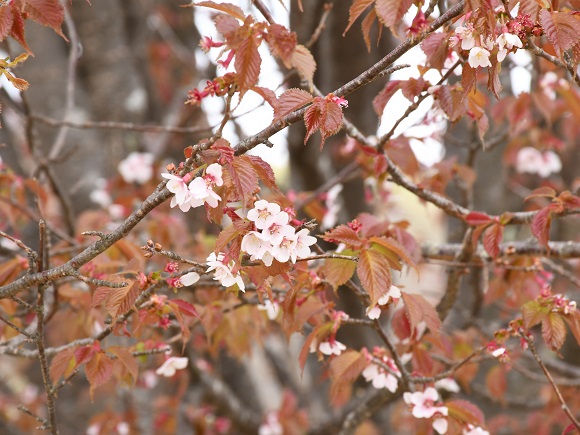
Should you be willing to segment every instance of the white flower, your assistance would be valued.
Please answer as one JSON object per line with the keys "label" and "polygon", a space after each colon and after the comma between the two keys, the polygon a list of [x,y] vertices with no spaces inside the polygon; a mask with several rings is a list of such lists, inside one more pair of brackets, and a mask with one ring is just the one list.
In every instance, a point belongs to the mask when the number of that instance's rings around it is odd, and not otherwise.
{"label": "white flower", "polygon": [[284,431],[283,428],[279,422],[278,418],[276,413],[270,412],[267,416],[265,422],[260,425],[258,435],[283,435]]}
{"label": "white flower", "polygon": [[433,421],[432,426],[438,433],[443,435],[447,432],[448,428],[448,420],[445,418],[438,418]]}
{"label": "white flower", "polygon": [[506,348],[504,347],[500,347],[491,352],[492,356],[496,357],[496,358],[502,355],[506,352]]}
{"label": "white flower", "polygon": [[[331,355],[337,355],[337,356],[341,354],[343,350],[346,350],[346,346],[336,340],[328,341],[322,342],[318,345],[318,349],[322,354],[330,356]],[[312,346],[310,350],[312,351]]]}
{"label": "white flower", "polygon": [[152,167],[154,159],[153,154],[149,153],[131,152],[126,158],[119,163],[118,170],[125,182],[130,183],[135,182],[139,184],[144,184],[152,178],[153,174],[153,169]]}
{"label": "white flower", "polygon": [[106,189],[107,181],[103,178],[98,178],[94,183],[96,188],[90,193],[89,197],[91,201],[99,205],[105,209],[112,204],[112,200],[110,195]]}
{"label": "white flower", "polygon": [[474,47],[470,49],[468,61],[469,65],[473,68],[484,67],[490,67],[491,63],[489,58],[490,56],[490,52],[484,48],[478,47]]}
{"label": "white flower", "polygon": [[230,287],[236,284],[242,292],[245,292],[245,286],[242,278],[239,273],[233,274],[232,270],[234,266],[234,262],[232,261],[227,265],[223,263],[225,255],[221,252],[216,255],[213,251],[207,258],[206,260],[208,268],[206,272],[214,271],[214,280],[218,280],[225,287]]}
{"label": "white flower", "polygon": [[374,320],[379,318],[382,311],[380,307],[385,305],[389,302],[391,298],[397,300],[401,298],[401,292],[399,288],[393,285],[392,284],[387,293],[380,297],[377,302],[377,305],[373,307],[367,307],[366,314],[370,319]]}
{"label": "white flower", "polygon": [[463,435],[490,435],[490,433],[482,428],[478,426],[477,427],[471,424],[468,424],[468,429],[464,429],[463,431]]}
{"label": "white flower", "polygon": [[294,251],[292,254],[292,260],[294,264],[297,258],[303,259],[309,257],[311,253],[310,247],[316,243],[317,239],[314,237],[309,235],[309,231],[306,229],[302,229],[296,233],[296,243]]}
{"label": "white flower", "polygon": [[296,258],[296,254],[294,253],[297,243],[297,239],[294,228],[290,226],[282,226],[279,233],[283,236],[278,244],[272,246],[271,253],[276,260],[282,263],[289,261],[292,254],[294,259]]}
{"label": "white flower", "polygon": [[[367,382],[372,382],[373,387],[377,389],[381,389],[385,388],[393,393],[397,390],[398,386],[398,378],[375,363],[371,363],[363,370],[362,375]],[[400,373],[399,372],[395,365],[394,369],[396,373]]]}
{"label": "white flower", "polygon": [[496,42],[499,48],[497,59],[500,63],[504,60],[507,55],[508,51],[514,47],[522,48],[522,42],[517,35],[514,35],[510,33],[504,32],[497,38]]}
{"label": "white flower", "polygon": [[444,416],[448,416],[448,408],[444,406],[435,406],[434,404],[438,401],[439,397],[437,391],[432,387],[428,387],[422,392],[418,391],[413,393],[406,392],[403,396],[405,403],[413,406],[412,415],[417,418],[431,418],[436,414],[440,414]]}
{"label": "white flower", "polygon": [[187,367],[188,363],[188,357],[170,357],[157,369],[155,373],[160,376],[170,377],[174,376],[177,370],[181,370]]}
{"label": "white flower", "polygon": [[[288,225],[289,219],[289,215],[283,211],[278,214],[274,216],[273,220],[269,227],[264,229],[262,233],[265,237],[264,238],[269,241],[273,245],[278,245],[282,240],[285,234],[289,234],[289,227],[294,232],[294,228]],[[288,227],[284,230],[281,229]]]}
{"label": "white flower", "polygon": [[274,320],[277,318],[280,311],[280,307],[279,303],[275,301],[273,302],[268,299],[269,300],[265,300],[264,304],[257,305],[257,308],[262,311],[265,311],[269,320]]}
{"label": "white flower", "polygon": [[187,184],[181,177],[172,174],[166,173],[162,173],[161,176],[169,180],[166,186],[168,190],[174,194],[170,204],[172,208],[177,205],[183,212],[187,212],[192,206],[191,200],[192,196]]}
{"label": "white flower", "polygon": [[556,173],[560,172],[562,165],[559,156],[551,151],[543,153],[532,147],[523,147],[518,152],[516,159],[516,171],[519,173],[536,173],[543,178],[547,177],[552,173]]}
{"label": "white flower", "polygon": [[459,386],[455,380],[451,378],[444,378],[446,379],[441,379],[435,382],[435,388],[441,390],[445,390],[450,392],[457,393],[461,390]]}
{"label": "white flower", "polygon": [[193,272],[189,272],[189,273],[182,275],[179,280],[183,286],[188,286],[192,285],[198,281],[199,281],[200,277],[199,273]]}
{"label": "white flower", "polygon": [[222,168],[219,164],[215,163],[207,167],[204,176],[195,178],[189,185],[189,190],[192,197],[191,201],[192,207],[196,207],[202,205],[204,202],[213,208],[217,207],[219,201],[221,201],[221,197],[213,191],[214,186],[223,186],[222,172]]}
{"label": "white flower", "polygon": [[464,26],[460,26],[455,29],[455,33],[461,41],[461,48],[464,50],[469,50],[475,46],[475,40],[473,36],[473,30],[474,30],[472,25],[468,25]]}
{"label": "white flower", "polygon": [[247,217],[249,220],[254,222],[257,229],[265,229],[269,227],[274,223],[276,216],[282,211],[279,205],[275,203],[270,203],[265,200],[259,200],[254,203],[254,208],[248,211]]}
{"label": "white flower", "polygon": [[[265,239],[261,232],[251,231],[242,237],[241,248],[242,250],[250,255],[252,261],[257,260],[262,260],[268,265],[271,265],[272,256],[270,252],[269,252],[272,246],[269,241]],[[267,264],[267,260],[270,260],[270,264]],[[269,253],[271,255],[266,256]]]}

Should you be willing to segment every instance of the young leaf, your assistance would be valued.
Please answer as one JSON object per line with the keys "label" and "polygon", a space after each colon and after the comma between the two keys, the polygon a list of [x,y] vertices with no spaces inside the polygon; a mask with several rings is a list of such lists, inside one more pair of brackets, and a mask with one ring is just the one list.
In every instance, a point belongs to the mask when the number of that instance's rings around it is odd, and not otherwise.
{"label": "young leaf", "polygon": [[102,351],[94,355],[94,357],[85,365],[85,373],[90,385],[89,394],[90,392],[91,402],[94,398],[93,394],[95,389],[105,383],[111,378],[113,371],[113,361]]}
{"label": "young leaf", "polygon": [[405,14],[406,14],[413,3],[413,0],[376,0],[375,7],[376,12],[379,19],[384,26],[389,27],[394,34],[397,34],[397,27]]}
{"label": "young leaf", "polygon": [[129,374],[134,385],[137,379],[139,371],[139,366],[137,360],[131,353],[128,349],[120,346],[113,346],[106,349],[106,351],[116,356],[119,361]]}
{"label": "young leaf", "polygon": [[321,139],[320,148],[322,148],[326,139],[339,131],[342,125],[342,110],[338,104],[325,98],[316,97],[313,102],[304,115],[304,120],[307,131],[304,142],[305,144],[315,131],[320,131]]}
{"label": "young leaf", "polygon": [[425,321],[427,326],[437,339],[439,338],[441,333],[441,321],[434,307],[421,295],[402,292],[402,297],[405,304],[405,309],[407,313],[412,330],[414,330],[421,321]]}
{"label": "young leaf", "polygon": [[356,268],[356,262],[342,259],[333,259],[331,258],[326,260],[320,270],[324,275],[325,279],[329,282],[335,291],[342,285],[348,281],[352,276]]}
{"label": "young leaf", "polygon": [[481,212],[478,212],[474,211],[465,216],[465,221],[471,226],[475,226],[484,225],[492,222],[492,218],[486,214]]}
{"label": "young leaf", "polygon": [[554,46],[558,54],[575,46],[580,40],[580,21],[575,14],[571,14],[557,11],[550,12],[546,9],[542,9],[539,14],[540,21],[550,41]]}
{"label": "young leaf", "polygon": [[131,283],[125,287],[118,289],[112,289],[105,303],[105,307],[108,313],[114,318],[115,318],[126,313],[133,308],[133,304],[141,292],[140,284],[137,280],[133,283]]}
{"label": "young leaf", "polygon": [[243,11],[240,7],[230,3],[218,3],[211,1],[201,1],[197,3],[186,4],[188,5],[182,5],[182,7],[191,7],[200,6],[209,8],[217,10],[225,13],[230,15],[235,18],[244,21],[245,15]]}
{"label": "young leaf", "polygon": [[300,44],[298,44],[295,49],[291,61],[292,67],[296,68],[301,78],[309,83],[311,89],[313,85],[313,79],[316,68],[316,63],[314,58],[310,51],[304,46]]}
{"label": "young leaf", "polygon": [[561,315],[557,313],[550,312],[544,319],[542,322],[542,336],[546,344],[551,350],[556,351],[560,349],[564,343],[566,335],[566,327]]}
{"label": "young leaf", "polygon": [[372,249],[363,249],[359,255],[359,261],[356,268],[357,274],[363,287],[370,297],[370,306],[374,307],[382,296],[387,293],[391,285],[392,281],[391,271],[389,263],[384,255],[377,251]]}
{"label": "young leaf", "polygon": [[350,247],[358,249],[362,246],[363,242],[360,238],[356,232],[346,225],[341,225],[337,227],[326,232],[323,236],[324,240],[329,242],[338,244],[340,243],[344,243]]}
{"label": "young leaf", "polygon": [[284,194],[279,188],[276,183],[274,171],[273,171],[271,166],[261,158],[258,156],[247,156],[252,167],[262,182],[272,193],[280,198],[284,198]]}
{"label": "young leaf", "polygon": [[401,80],[390,80],[385,86],[377,96],[373,99],[372,104],[376,114],[380,118],[384,111],[384,109],[388,102],[391,98],[400,88]]}
{"label": "young leaf", "polygon": [[258,51],[259,41],[253,33],[242,41],[236,51],[234,63],[237,75],[237,81],[240,93],[240,98],[244,95],[246,91],[252,88],[258,80],[261,63],[261,58]]}
{"label": "young leaf", "polygon": [[291,32],[285,27],[279,24],[271,24],[268,28],[268,32],[266,38],[268,44],[273,55],[281,59],[287,69],[292,67],[292,57],[297,45],[297,36],[295,32]]}
{"label": "young leaf", "polygon": [[499,245],[503,239],[504,226],[499,223],[496,223],[486,228],[483,234],[483,245],[487,253],[495,260],[499,255],[500,249]]}
{"label": "young leaf", "polygon": [[66,378],[71,375],[77,366],[76,359],[74,353],[76,348],[70,348],[62,351],[58,353],[53,357],[51,362],[49,371],[52,382],[55,383],[61,378]]}
{"label": "young leaf", "polygon": [[521,308],[524,325],[527,330],[538,324],[544,321],[544,320],[549,313],[549,309],[546,307],[540,305],[537,300],[533,300],[524,304]]}
{"label": "young leaf", "polygon": [[402,260],[408,265],[415,269],[418,272],[417,266],[411,256],[405,248],[396,240],[392,238],[378,237],[372,237],[368,240],[371,242],[376,243],[390,251],[396,254]]}
{"label": "young leaf", "polygon": [[352,4],[349,9],[349,20],[346,28],[343,33],[343,37],[347,33],[350,28],[358,18],[375,0],[354,0]]}
{"label": "young leaf", "polygon": [[449,35],[445,32],[440,33],[433,33],[426,38],[421,44],[421,48],[427,57],[427,62],[431,67],[440,71],[444,68],[444,64],[447,58],[448,47],[449,43]]}
{"label": "young leaf", "polygon": [[253,198],[253,196],[259,189],[259,180],[257,175],[253,168],[249,157],[245,156],[238,156],[240,157],[235,157],[233,163],[227,166],[227,168],[234,186],[238,199],[243,199],[245,204],[249,205],[249,201]]}
{"label": "young leaf", "polygon": [[14,0],[12,6],[18,10],[19,10],[23,17],[34,20],[40,24],[51,28],[58,34],[66,40],[66,38],[62,32],[61,26],[64,19],[64,9],[59,0]]}
{"label": "young leaf", "polygon": [[580,313],[577,309],[568,314],[564,316],[564,320],[568,323],[568,325],[578,344],[580,345]]}
{"label": "young leaf", "polygon": [[280,95],[278,106],[274,111],[274,121],[276,121],[307,104],[311,102],[313,98],[311,94],[303,90],[295,88],[290,88]]}
{"label": "young leaf", "polygon": [[[375,8],[373,8],[367,15],[363,20],[361,24],[361,28],[363,36],[364,41],[368,51],[370,54],[371,48],[370,35],[371,29],[377,17]],[[380,36],[380,28],[378,33]]]}
{"label": "young leaf", "polygon": [[544,247],[549,248],[548,244],[551,222],[551,216],[552,210],[550,206],[546,206],[535,214],[532,220],[531,225],[531,230],[533,234]]}

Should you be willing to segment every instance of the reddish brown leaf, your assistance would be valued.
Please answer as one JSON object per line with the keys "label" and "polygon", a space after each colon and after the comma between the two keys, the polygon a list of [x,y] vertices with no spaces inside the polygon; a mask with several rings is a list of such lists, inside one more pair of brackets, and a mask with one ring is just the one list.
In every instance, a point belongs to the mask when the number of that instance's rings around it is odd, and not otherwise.
{"label": "reddish brown leaf", "polygon": [[485,419],[482,411],[475,405],[470,402],[463,400],[454,400],[443,403],[449,409],[449,416],[454,418],[466,424],[470,424],[477,427],[480,427],[484,425]]}
{"label": "reddish brown leaf", "polygon": [[278,98],[277,98],[275,93],[270,89],[258,86],[254,86],[251,90],[257,93],[274,109],[274,114],[278,110],[279,104]]}
{"label": "reddish brown leaf", "polygon": [[342,259],[327,259],[320,270],[324,274],[325,280],[331,284],[334,290],[348,281],[352,276],[356,268],[356,262]]}
{"label": "reddish brown leaf", "polygon": [[532,220],[531,225],[531,230],[533,234],[543,246],[548,247],[549,236],[551,223],[551,218],[552,210],[550,206],[546,206],[535,214]]}
{"label": "reddish brown leaf", "polygon": [[252,167],[257,174],[264,185],[274,194],[279,197],[283,198],[284,196],[283,192],[279,188],[276,183],[275,176],[274,172],[269,164],[263,160],[258,156],[247,156]]}
{"label": "reddish brown leaf", "polygon": [[546,344],[551,350],[556,351],[560,349],[564,343],[566,336],[566,327],[561,315],[557,313],[549,312],[542,322],[542,336]]}
{"label": "reddish brown leaf", "polygon": [[374,109],[377,116],[381,117],[388,102],[391,98],[400,88],[401,80],[390,80],[385,86],[373,100],[372,103]]}
{"label": "reddish brown leaf", "polygon": [[87,362],[93,358],[95,354],[102,350],[98,341],[90,345],[79,347],[74,350],[74,354],[76,361],[76,367]]}
{"label": "reddish brown leaf", "polygon": [[234,225],[230,225],[223,229],[217,237],[216,242],[215,250],[219,252],[223,252],[228,243],[229,243],[234,239],[240,235],[238,229]]}
{"label": "reddish brown leaf", "polygon": [[403,245],[402,245],[396,240],[392,238],[378,237],[370,237],[369,241],[376,243],[397,255],[397,256],[409,266],[413,268],[418,272],[417,266],[409,253]]}
{"label": "reddish brown leaf", "polygon": [[106,351],[116,356],[122,365],[127,371],[131,378],[133,386],[137,379],[139,371],[139,366],[137,360],[128,349],[118,346],[111,346]]}
{"label": "reddish brown leaf", "polygon": [[52,359],[50,365],[50,377],[53,383],[56,383],[61,377],[66,378],[71,375],[77,366],[76,359],[74,353],[76,348],[70,348],[62,351],[56,354]]}
{"label": "reddish brown leaf", "polygon": [[316,68],[316,63],[314,58],[309,50],[305,46],[298,44],[295,49],[294,53],[293,53],[291,62],[293,67],[297,70],[301,78],[307,81],[312,89],[313,83],[313,79]]}
{"label": "reddish brown leaf", "polygon": [[378,17],[382,24],[390,28],[393,33],[396,34],[398,25],[413,3],[413,0],[376,0],[375,9]]}
{"label": "reddish brown leaf", "polygon": [[367,15],[363,20],[361,24],[361,29],[363,34],[363,38],[368,51],[370,52],[371,48],[370,35],[371,29],[377,17],[374,7]]}
{"label": "reddish brown leaf", "polygon": [[556,197],[557,194],[555,190],[550,187],[546,186],[542,186],[542,187],[536,189],[532,191],[532,193],[527,196],[524,200],[526,201],[533,198],[537,198],[544,197],[552,199]]}
{"label": "reddish brown leaf", "polygon": [[471,67],[467,62],[462,69],[462,77],[461,84],[462,82],[463,93],[464,97],[472,91],[476,91],[477,77],[477,69]]}
{"label": "reddish brown leaf", "polygon": [[4,285],[13,281],[17,278],[20,273],[27,269],[27,262],[21,257],[17,256],[14,258],[0,263],[0,285]]}
{"label": "reddish brown leaf", "polygon": [[0,41],[5,39],[11,32],[14,19],[12,9],[9,7],[0,7]]}
{"label": "reddish brown leaf", "polygon": [[184,315],[190,317],[199,318],[199,313],[198,315],[197,311],[194,306],[190,303],[184,300],[180,299],[172,299],[171,302],[177,307],[179,307],[180,312]]}
{"label": "reddish brown leaf", "polygon": [[349,9],[349,20],[346,28],[343,33],[343,37],[358,18],[375,0],[354,0],[352,4]]}
{"label": "reddish brown leaf", "polygon": [[405,310],[396,310],[391,319],[391,326],[398,339],[401,341],[408,339],[412,336],[413,332],[411,329],[411,327],[408,315],[406,315]]}
{"label": "reddish brown leaf", "polygon": [[102,351],[96,354],[85,366],[85,373],[90,385],[90,396],[92,401],[94,397],[93,394],[95,389],[105,383],[111,378],[113,371],[113,361]]}
{"label": "reddish brown leaf", "polygon": [[465,220],[469,225],[473,226],[477,226],[487,224],[492,222],[492,218],[488,215],[482,212],[478,212],[474,211],[465,216]]}
{"label": "reddish brown leaf", "polygon": [[287,68],[291,68],[292,64],[292,57],[297,44],[297,36],[295,32],[291,32],[284,26],[277,24],[271,24],[268,28],[268,32],[266,38],[268,44],[273,55],[280,58],[286,67]]}
{"label": "reddish brown leaf", "polygon": [[427,64],[440,71],[444,68],[444,64],[447,58],[449,39],[449,35],[445,32],[440,33],[433,33],[426,38],[421,44],[421,48],[427,56]]}
{"label": "reddish brown leaf", "polygon": [[233,163],[227,166],[230,175],[239,199],[243,199],[245,204],[249,205],[249,201],[253,198],[254,193],[259,190],[259,180],[257,175],[253,168],[249,158],[246,156],[238,156],[240,157],[235,157]]}
{"label": "reddish brown leaf", "polygon": [[61,26],[64,19],[64,9],[59,0],[14,0],[14,6],[17,7],[24,16],[52,29],[61,36],[66,39],[61,29]]}
{"label": "reddish brown leaf", "polygon": [[335,358],[330,363],[330,375],[332,378],[339,379],[344,382],[354,382],[358,377],[367,364],[365,356],[361,353],[357,351],[348,349],[344,352]]}
{"label": "reddish brown leaf", "polygon": [[486,386],[491,396],[492,397],[501,403],[505,403],[505,396],[507,389],[506,369],[504,365],[496,365],[487,372],[486,378]]}
{"label": "reddish brown leaf", "polygon": [[576,310],[563,317],[567,323],[578,344],[580,345],[580,312]]}
{"label": "reddish brown leaf", "polygon": [[240,97],[242,97],[246,91],[252,88],[256,83],[260,74],[261,58],[258,51],[259,41],[252,33],[251,35],[244,39],[236,50],[234,63],[237,75],[237,82],[240,93]]}
{"label": "reddish brown leaf", "polygon": [[233,17],[228,15],[220,14],[215,17],[214,21],[217,31],[224,37],[227,43],[230,48],[236,49],[241,41],[237,36],[241,27],[239,21]]}
{"label": "reddish brown leaf", "polygon": [[483,245],[486,251],[493,259],[497,258],[500,252],[500,244],[503,239],[504,226],[499,223],[496,223],[486,228],[483,234]]}
{"label": "reddish brown leaf", "polygon": [[554,46],[558,54],[569,49],[580,42],[580,21],[576,15],[556,11],[550,12],[543,8],[539,13],[539,19],[549,40]]}
{"label": "reddish brown leaf", "polygon": [[409,78],[409,79],[401,82],[401,89],[404,97],[408,99],[410,102],[414,102],[415,98],[423,92],[427,83],[422,77],[417,79],[413,78]]}
{"label": "reddish brown leaf", "polygon": [[295,88],[290,88],[280,95],[278,107],[274,110],[274,121],[276,121],[307,104],[311,102],[313,98],[311,94],[303,90]]}
{"label": "reddish brown leaf", "polygon": [[311,106],[307,110],[304,116],[304,120],[307,131],[304,143],[306,143],[313,133],[319,131],[321,135],[321,139],[320,148],[322,148],[326,139],[339,131],[342,125],[342,111],[339,105],[332,101],[330,101],[326,98],[316,97],[313,101]]}
{"label": "reddish brown leaf", "polygon": [[501,83],[500,78],[501,66],[501,62],[497,62],[493,57],[491,61],[492,63],[492,67],[488,68],[488,82],[487,86],[488,90],[492,92],[497,100],[500,99],[499,95],[503,89],[503,85]]}
{"label": "reddish brown leaf", "polygon": [[357,234],[356,232],[346,225],[341,225],[326,232],[323,236],[324,240],[333,243],[343,243],[352,248],[357,249],[362,246],[363,242]]}
{"label": "reddish brown leaf", "polygon": [[243,11],[240,7],[230,3],[218,3],[211,1],[200,1],[200,2],[183,5],[181,7],[191,7],[200,6],[209,8],[224,12],[229,15],[242,21],[245,19],[245,15]]}
{"label": "reddish brown leaf", "polygon": [[15,8],[12,8],[13,18],[12,28],[10,34],[13,38],[17,40],[27,51],[27,52],[32,53],[26,42],[25,37],[25,33],[24,20],[20,11]]}
{"label": "reddish brown leaf", "polygon": [[359,261],[356,270],[362,285],[370,297],[370,306],[375,306],[379,298],[386,294],[391,286],[392,280],[391,271],[389,263],[383,254],[373,249],[363,249],[359,255]]}
{"label": "reddish brown leaf", "polygon": [[402,297],[405,304],[405,309],[409,318],[410,324],[413,331],[421,321],[425,321],[427,326],[437,339],[439,338],[441,333],[441,321],[434,307],[421,295],[402,292]]}

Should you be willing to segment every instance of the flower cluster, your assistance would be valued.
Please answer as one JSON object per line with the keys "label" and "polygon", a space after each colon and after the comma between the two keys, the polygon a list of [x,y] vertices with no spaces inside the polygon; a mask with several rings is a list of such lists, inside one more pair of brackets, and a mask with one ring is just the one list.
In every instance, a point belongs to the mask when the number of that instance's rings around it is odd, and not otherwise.
{"label": "flower cluster", "polygon": [[223,76],[218,77],[211,81],[206,81],[206,87],[202,90],[195,88],[188,92],[188,99],[185,104],[200,105],[203,99],[209,96],[222,96],[228,93],[229,89],[235,82],[235,74],[228,73]]}
{"label": "flower cluster", "polygon": [[222,172],[222,168],[219,164],[215,163],[207,167],[203,176],[195,178],[188,186],[186,177],[182,178],[176,175],[165,173],[161,173],[162,177],[168,179],[167,187],[170,192],[175,193],[170,204],[171,208],[178,206],[183,212],[187,212],[190,208],[194,208],[202,205],[206,203],[213,208],[217,207],[218,203],[222,198],[214,191],[214,187],[223,185]]}
{"label": "flower cluster", "polygon": [[401,297],[401,292],[399,288],[393,285],[392,284],[387,293],[378,299],[377,305],[373,307],[369,306],[366,311],[366,314],[370,319],[374,320],[379,318],[382,311],[382,307],[387,305],[391,299],[396,303]]}
{"label": "flower cluster", "polygon": [[435,388],[429,387],[422,392],[418,391],[413,393],[405,392],[403,398],[406,404],[412,406],[412,415],[416,418],[433,418],[433,422],[432,425],[434,430],[441,434],[446,434],[448,427],[448,422],[446,418],[448,414],[448,408],[444,406],[435,406],[439,399],[439,396]]}
{"label": "flower cluster", "polygon": [[247,218],[253,222],[258,231],[251,231],[242,238],[241,249],[250,255],[252,261],[262,260],[267,266],[271,266],[274,258],[282,264],[290,260],[294,263],[299,259],[310,257],[310,246],[316,243],[316,238],[309,235],[309,231],[305,228],[297,232],[293,226],[289,225],[290,217],[278,204],[263,200],[255,201],[254,208],[248,211]]}
{"label": "flower cluster", "polygon": [[125,182],[130,183],[144,184],[152,178],[153,174],[153,166],[154,158],[153,154],[149,153],[131,152],[126,158],[119,163],[118,170]]}
{"label": "flower cluster", "polygon": [[208,268],[205,273],[214,272],[214,280],[220,281],[221,285],[225,287],[230,287],[236,284],[242,292],[245,292],[245,286],[242,278],[239,272],[233,273],[233,269],[235,265],[234,260],[225,263],[226,259],[225,254],[220,252],[216,255],[213,251],[207,258],[206,260]]}
{"label": "flower cluster", "polygon": [[392,359],[384,356],[381,359],[384,365],[380,365],[372,362],[363,370],[362,375],[367,382],[371,382],[374,388],[379,389],[385,388],[394,394],[398,387],[398,378],[402,375]]}
{"label": "flower cluster", "polygon": [[547,151],[543,153],[532,147],[523,147],[518,152],[516,158],[516,171],[519,173],[526,173],[537,174],[544,178],[548,177],[552,173],[556,173],[560,172],[562,165],[560,159],[557,154],[552,151]]}

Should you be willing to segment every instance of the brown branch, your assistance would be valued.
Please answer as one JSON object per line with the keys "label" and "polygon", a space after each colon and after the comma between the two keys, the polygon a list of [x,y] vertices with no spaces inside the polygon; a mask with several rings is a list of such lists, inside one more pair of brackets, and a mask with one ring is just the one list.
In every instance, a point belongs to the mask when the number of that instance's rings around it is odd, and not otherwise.
{"label": "brown branch", "polygon": [[543,362],[535,346],[533,336],[529,336],[525,331],[520,331],[520,335],[528,344],[529,348],[533,355],[536,361],[541,368],[556,394],[557,397],[561,404],[562,409],[576,428],[576,430],[580,431],[580,424],[571,411],[565,401],[559,389],[551,375],[551,374]]}
{"label": "brown branch", "polygon": [[304,46],[309,49],[317,42],[326,26],[326,21],[333,7],[333,2],[326,2],[323,7],[324,9],[323,13],[316,28],[308,41]]}
{"label": "brown branch", "polygon": [[270,25],[275,24],[275,21],[272,16],[271,13],[264,3],[260,0],[251,0],[252,4],[255,6],[268,22]]}

